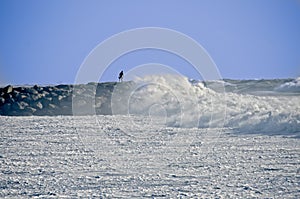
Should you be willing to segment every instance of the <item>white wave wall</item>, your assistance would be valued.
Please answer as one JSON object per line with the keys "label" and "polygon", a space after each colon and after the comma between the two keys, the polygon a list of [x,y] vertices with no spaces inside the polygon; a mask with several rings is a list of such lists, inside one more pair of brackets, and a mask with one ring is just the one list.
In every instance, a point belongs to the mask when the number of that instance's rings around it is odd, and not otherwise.
{"label": "white wave wall", "polygon": [[121,85],[115,88],[112,99],[112,106],[113,114],[130,114],[139,115],[158,116],[165,125],[174,127],[203,128],[228,127],[244,133],[255,133],[295,135],[300,136],[300,101],[299,96],[264,96],[244,95],[233,93],[227,93],[223,90],[216,92],[206,87],[200,82],[196,83],[192,83],[185,77],[177,75],[164,75],[162,76],[149,76],[136,80],[136,85],[130,91],[125,94]]}
{"label": "white wave wall", "polygon": [[224,126],[235,128],[242,132],[253,133],[280,134],[295,134],[300,135],[300,106],[300,102],[299,97],[295,96],[264,96],[242,95],[227,93],[227,108],[226,125]]}

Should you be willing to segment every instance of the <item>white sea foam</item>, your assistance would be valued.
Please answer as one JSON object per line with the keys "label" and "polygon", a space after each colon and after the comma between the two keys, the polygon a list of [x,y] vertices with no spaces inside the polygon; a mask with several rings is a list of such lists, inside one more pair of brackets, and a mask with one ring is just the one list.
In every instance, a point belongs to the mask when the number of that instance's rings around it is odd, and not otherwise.
{"label": "white sea foam", "polygon": [[299,96],[259,96],[231,93],[227,93],[220,88],[217,92],[205,87],[203,83],[191,83],[188,78],[176,75],[166,75],[162,76],[148,76],[135,81],[137,86],[133,87],[125,96],[121,88],[116,87],[113,94],[112,101],[113,114],[131,114],[140,115],[159,116],[165,118],[162,120],[167,126],[178,127],[198,127],[203,128],[226,127],[233,128],[245,133],[287,134],[299,134],[300,130],[300,103]]}
{"label": "white sea foam", "polygon": [[276,88],[277,91],[284,92],[300,92],[300,77],[299,77],[294,80],[290,82],[287,82],[283,84]]}

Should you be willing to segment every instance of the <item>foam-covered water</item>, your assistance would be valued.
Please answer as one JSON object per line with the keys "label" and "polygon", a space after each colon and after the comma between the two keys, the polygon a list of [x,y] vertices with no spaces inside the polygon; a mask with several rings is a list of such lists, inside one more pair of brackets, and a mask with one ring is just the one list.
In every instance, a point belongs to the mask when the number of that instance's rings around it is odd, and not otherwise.
{"label": "foam-covered water", "polygon": [[[275,89],[295,81],[238,81],[234,82],[222,81],[207,82],[191,81],[184,77],[168,76],[150,76],[137,80],[131,87],[124,83],[117,84],[112,95],[112,108],[115,115],[79,116],[40,116],[16,117],[0,116],[0,198],[7,198],[166,198],[299,198],[299,140],[284,136],[268,136],[262,134],[281,134],[299,136],[299,93],[279,91]],[[261,134],[247,135],[238,133],[257,133]]]}
{"label": "foam-covered water", "polygon": [[[299,198],[299,170],[300,148],[299,140],[282,136],[250,135],[241,134],[237,136],[230,134],[227,129],[211,129],[209,136],[205,129],[193,128],[193,129],[152,126],[148,125],[144,116],[134,116],[134,120],[138,120],[142,125],[137,128],[131,124],[131,117],[120,115],[107,116],[100,115],[96,116],[34,116],[16,117],[0,116],[0,198],[168,198]],[[139,132],[146,133],[156,133],[155,137],[146,136],[140,139],[133,135]],[[99,120],[99,125],[95,125],[95,119]]]}
{"label": "foam-covered water", "polygon": [[285,83],[276,88],[277,91],[282,92],[300,92],[300,77],[296,78],[295,80],[288,82]]}
{"label": "foam-covered water", "polygon": [[[205,128],[226,127],[235,129],[240,132],[249,133],[282,134],[291,134],[299,136],[300,128],[300,97],[298,93],[299,78],[293,81],[283,83],[278,87],[278,81],[265,80],[257,81],[255,86],[253,82],[247,81],[236,82],[216,81],[207,83],[192,81],[185,77],[170,75],[162,76],[150,76],[135,80],[136,84],[125,94],[121,84],[115,88],[112,99],[112,104],[113,114],[132,114],[137,115],[160,116],[165,125],[173,127],[194,127]],[[280,94],[284,91],[289,92],[289,95]],[[244,87],[242,93],[240,87]]]}

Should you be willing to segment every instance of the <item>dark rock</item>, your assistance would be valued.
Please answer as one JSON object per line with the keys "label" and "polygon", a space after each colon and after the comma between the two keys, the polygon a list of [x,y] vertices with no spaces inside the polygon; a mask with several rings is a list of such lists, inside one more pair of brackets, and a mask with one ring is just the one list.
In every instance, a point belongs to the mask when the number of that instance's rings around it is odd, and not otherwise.
{"label": "dark rock", "polygon": [[25,110],[20,110],[22,111],[16,112],[14,110],[13,114],[14,112],[14,115],[21,116],[30,116],[35,115],[29,111]]}
{"label": "dark rock", "polygon": [[17,96],[21,93],[20,92],[14,89],[11,93],[14,98],[19,97]]}
{"label": "dark rock", "polygon": [[37,108],[42,109],[43,107],[42,103],[41,102],[37,102],[36,106]]}
{"label": "dark rock", "polygon": [[32,104],[33,101],[31,95],[27,93],[25,94],[20,94],[26,96],[24,97],[20,97],[22,98],[21,101],[23,101],[29,104]]}
{"label": "dark rock", "polygon": [[42,94],[33,94],[35,95],[31,95],[32,100],[36,101],[44,97],[44,95]]}
{"label": "dark rock", "polygon": [[26,107],[25,107],[24,111],[25,111],[30,115],[34,114],[36,111],[36,109],[28,106]]}
{"label": "dark rock", "polygon": [[74,85],[42,86],[35,85],[32,87],[18,87],[14,88],[10,85],[0,89],[0,114],[3,115],[73,115],[73,105],[74,107],[75,114],[84,115],[93,114],[97,113],[98,114],[112,114],[110,100],[111,102],[112,93],[116,87],[123,87],[120,89],[126,91],[128,87],[132,86],[132,83],[126,83],[118,84],[113,82],[105,83],[99,83],[91,82],[93,83]]}
{"label": "dark rock", "polygon": [[22,110],[29,105],[25,102],[16,102],[14,103],[13,103],[11,108],[16,111],[21,110]]}
{"label": "dark rock", "polygon": [[17,101],[26,101],[28,103],[26,100],[27,97],[28,99],[29,94],[19,94],[17,97],[16,95]]}
{"label": "dark rock", "polygon": [[5,115],[10,116],[19,116],[20,114],[21,113],[14,110],[10,110],[10,111],[5,114]]}
{"label": "dark rock", "polygon": [[36,94],[32,95],[31,94],[31,98],[33,101],[37,101],[39,98],[40,97]]}
{"label": "dark rock", "polygon": [[36,90],[40,87],[36,86],[38,85],[34,85],[33,89],[34,88]]}
{"label": "dark rock", "polygon": [[13,90],[13,86],[9,85],[5,87],[4,88],[3,90],[4,94],[8,94],[12,92]]}
{"label": "dark rock", "polygon": [[0,106],[4,104],[5,102],[5,98],[1,97],[0,98]]}
{"label": "dark rock", "polygon": [[38,101],[39,102],[34,102],[32,105],[32,107],[37,109],[38,110],[43,108],[43,107],[42,103]]}
{"label": "dark rock", "polygon": [[25,93],[25,88],[23,87],[17,87],[13,89],[21,93]]}
{"label": "dark rock", "polygon": [[43,90],[41,94],[44,96],[49,97],[51,97],[50,93],[47,91]]}
{"label": "dark rock", "polygon": [[57,106],[53,104],[49,104],[48,107],[51,109],[57,109]]}
{"label": "dark rock", "polygon": [[50,93],[54,90],[53,87],[49,86],[47,86],[43,88],[43,91]]}
{"label": "dark rock", "polygon": [[66,95],[68,93],[64,90],[56,90],[55,93],[60,96],[62,95]]}
{"label": "dark rock", "polygon": [[25,116],[30,116],[34,114],[32,113],[36,110],[33,108],[28,106],[28,104],[24,102],[14,102],[16,103],[12,104],[11,109],[6,115],[10,115]]}
{"label": "dark rock", "polygon": [[49,95],[51,95],[51,97],[57,97],[59,95],[57,93],[53,92]]}
{"label": "dark rock", "polygon": [[69,90],[73,87],[70,85],[58,85],[54,87],[58,89],[61,90]]}
{"label": "dark rock", "polygon": [[65,97],[67,96],[59,95],[57,99],[60,101],[61,101],[65,98],[67,98]]}
{"label": "dark rock", "polygon": [[57,105],[59,105],[60,104],[62,99],[64,99],[65,96],[58,95],[56,96],[52,96],[52,102]]}
{"label": "dark rock", "polygon": [[11,108],[11,104],[9,103],[5,103],[1,108],[4,115],[6,115],[10,112]]}
{"label": "dark rock", "polygon": [[42,87],[35,85],[34,85],[33,89],[37,91],[39,93],[43,92],[43,87]]}
{"label": "dark rock", "polygon": [[46,107],[52,102],[52,98],[50,97],[43,97],[45,98],[40,99],[41,104],[42,102],[43,107]]}
{"label": "dark rock", "polygon": [[37,96],[38,92],[38,91],[31,87],[27,88],[25,88],[25,92],[29,93],[30,94],[36,94]]}
{"label": "dark rock", "polygon": [[14,103],[15,101],[15,100],[11,94],[8,94],[4,95],[4,96],[6,104],[7,103]]}

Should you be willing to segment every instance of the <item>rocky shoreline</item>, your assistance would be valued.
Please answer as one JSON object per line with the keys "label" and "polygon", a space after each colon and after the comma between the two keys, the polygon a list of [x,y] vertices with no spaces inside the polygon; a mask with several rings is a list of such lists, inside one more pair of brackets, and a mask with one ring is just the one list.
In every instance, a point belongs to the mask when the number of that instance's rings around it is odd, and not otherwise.
{"label": "rocky shoreline", "polygon": [[[9,85],[0,89],[0,115],[11,116],[29,116],[36,115],[40,116],[45,115],[51,116],[58,115],[73,115],[72,107],[83,107],[88,99],[95,99],[93,106],[97,114],[111,114],[110,101],[114,87],[120,83],[112,82],[108,82],[106,83],[91,83],[79,85],[67,85],[45,86],[39,86],[37,85],[29,87],[23,86],[17,87]],[[80,100],[76,100],[77,104],[73,104],[72,102],[75,97],[80,98]],[[90,113],[83,110],[80,114],[85,115]],[[123,82],[124,86],[132,84],[129,82]]]}
{"label": "rocky shoreline", "polygon": [[[86,84],[69,85],[65,84],[49,86],[41,86],[37,85],[31,86],[12,86],[10,85],[0,88],[0,115],[9,116],[29,116],[36,115],[41,116],[45,115],[49,116],[62,115],[92,115],[96,114],[101,115],[109,115],[113,113],[111,106],[112,100],[121,106],[117,108],[117,114],[127,113],[123,105],[131,94],[130,92],[136,89],[137,84],[132,81],[126,82],[111,82],[97,83],[93,82]],[[224,92],[224,87],[226,92],[233,92],[231,93],[276,96],[300,96],[299,78],[295,80],[291,79],[255,80],[235,80],[225,79],[222,81],[212,81],[202,82],[205,86],[215,91]],[[191,81],[192,84],[199,82],[197,81]],[[113,93],[118,93],[112,97]]]}

